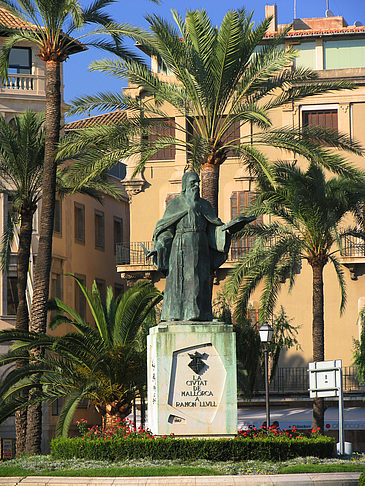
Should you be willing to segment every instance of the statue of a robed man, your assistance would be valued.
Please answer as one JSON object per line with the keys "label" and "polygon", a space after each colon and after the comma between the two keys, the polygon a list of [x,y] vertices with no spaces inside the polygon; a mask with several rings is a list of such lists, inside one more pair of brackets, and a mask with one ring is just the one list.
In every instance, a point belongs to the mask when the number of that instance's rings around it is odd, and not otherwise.
{"label": "statue of a robed man", "polygon": [[161,317],[161,321],[212,321],[212,273],[226,261],[231,241],[231,235],[238,231],[255,218],[239,216],[230,222],[225,224],[217,217],[210,203],[206,200],[200,197],[199,184],[199,176],[194,172],[186,172],[182,179],[182,192],[168,204],[163,218],[157,222],[153,237],[154,246],[152,250],[147,253],[148,257],[153,256],[153,261],[158,270],[166,274],[166,282]]}

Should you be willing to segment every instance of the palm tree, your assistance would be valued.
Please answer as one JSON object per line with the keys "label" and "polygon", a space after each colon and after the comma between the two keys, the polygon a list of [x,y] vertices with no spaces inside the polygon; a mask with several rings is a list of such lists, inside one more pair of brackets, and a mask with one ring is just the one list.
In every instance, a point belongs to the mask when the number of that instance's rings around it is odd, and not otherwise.
{"label": "palm tree", "polygon": [[[296,129],[286,127],[273,129],[269,112],[287,103],[332,90],[349,87],[348,83],[319,81],[317,74],[307,69],[291,67],[296,55],[294,48],[282,48],[287,30],[273,38],[265,38],[271,19],[266,19],[254,27],[251,14],[247,15],[244,10],[228,11],[219,28],[213,26],[205,10],[195,10],[186,12],[185,20],[172,10],[175,25],[155,15],[146,17],[151,31],[144,35],[137,29],[136,36],[142,50],[157,59],[173,77],[159,76],[147,66],[132,60],[106,59],[92,63],[91,69],[108,73],[121,79],[128,78],[132,85],[140,88],[140,94],[135,98],[129,95],[108,93],[76,99],[69,113],[83,113],[90,110],[128,110],[128,117],[118,126],[104,127],[80,131],[75,137],[75,141],[64,147],[64,152],[73,155],[86,146],[101,147],[95,154],[95,170],[105,164],[112,164],[126,157],[126,145],[114,143],[118,133],[130,135],[129,155],[142,154],[134,173],[143,170],[147,160],[159,150],[173,145],[187,153],[189,165],[201,173],[202,196],[209,200],[217,213],[218,206],[219,169],[230,153],[238,156],[253,175],[265,173],[270,178],[270,163],[259,147],[270,146],[294,152],[307,158],[311,163],[327,166],[339,174],[346,170],[339,155],[335,156],[319,145],[318,141],[326,141],[327,146],[334,146],[358,152],[347,137],[316,128],[305,127],[300,134]],[[166,130],[170,127],[168,107],[183,117],[184,122],[175,121],[175,135],[166,135]],[[246,135],[240,135],[240,127],[247,125]],[[116,26],[113,32],[120,32]]]}
{"label": "palm tree", "polygon": [[[7,32],[8,37],[2,49],[0,60],[0,68],[3,79],[7,78],[9,54],[14,45],[22,41],[27,41],[38,47],[40,59],[46,63],[46,105],[45,128],[45,144],[42,187],[42,207],[40,219],[40,234],[38,252],[34,275],[34,296],[31,312],[31,328],[36,332],[45,332],[47,320],[47,304],[49,293],[49,281],[52,253],[52,241],[56,185],[56,169],[55,154],[59,138],[61,115],[61,65],[70,55],[85,50],[85,46],[72,37],[72,33],[90,24],[109,26],[112,22],[111,17],[102,10],[114,1],[112,0],[96,0],[87,8],[83,8],[78,0],[43,1],[39,0],[1,0],[0,4],[16,16],[29,23],[29,29],[19,29]],[[28,413],[28,426],[32,428],[27,437],[27,452],[32,453],[40,452],[41,423],[41,409],[30,407]],[[114,45],[119,52],[124,52],[119,39],[115,34],[113,44],[104,40],[94,41],[89,43],[115,52]]]}
{"label": "palm tree", "polygon": [[[44,142],[45,136],[43,128],[44,115],[27,112],[13,119],[11,125],[0,115],[0,191],[9,194],[12,198],[13,203],[3,240],[1,259],[1,264],[3,271],[7,266],[9,261],[11,242],[14,232],[14,223],[20,219],[19,238],[19,244],[17,256],[17,292],[18,304],[16,314],[16,323],[15,328],[22,331],[28,331],[28,308],[26,294],[28,270],[30,257],[33,222],[33,218],[40,196],[40,190],[42,178],[42,169],[44,154]],[[26,409],[16,412],[16,446],[17,454],[24,452],[26,436],[27,412]],[[22,361],[17,361],[17,367],[21,366]]]}
{"label": "palm tree", "polygon": [[[241,235],[255,237],[255,244],[251,251],[241,257],[240,261],[232,271],[228,284],[228,291],[236,297],[236,311],[238,316],[245,315],[249,298],[261,282],[263,283],[259,315],[261,323],[272,315],[278,296],[279,289],[285,280],[289,279],[289,290],[293,287],[303,259],[312,267],[312,290],[313,312],[312,327],[313,361],[321,361],[325,360],[323,269],[329,262],[333,265],[337,276],[341,292],[340,313],[344,310],[346,302],[346,292],[343,271],[336,255],[342,249],[342,238],[348,234],[363,237],[363,233],[355,227],[341,230],[344,219],[349,213],[354,215],[361,229],[361,209],[365,194],[365,179],[361,176],[356,180],[343,176],[338,176],[326,180],[323,170],[313,165],[305,171],[293,165],[277,162],[274,167],[274,178],[276,187],[262,178],[258,186],[256,199],[248,211],[257,214],[274,216],[274,222],[245,228]],[[323,399],[316,398],[313,407],[313,426],[323,429],[324,411]]]}
{"label": "palm tree", "polygon": [[[27,111],[22,114],[13,118],[10,124],[0,114],[0,190],[10,196],[12,200],[12,206],[1,246],[1,268],[6,270],[9,264],[11,247],[14,236],[15,226],[19,226],[19,237],[17,257],[17,292],[18,302],[15,328],[24,331],[28,331],[29,316],[26,290],[28,277],[34,214],[41,196],[44,151],[45,145],[44,114]],[[58,170],[57,183],[57,192],[62,196],[72,193],[76,185],[82,192],[102,201],[98,190],[118,199],[121,195],[117,188],[106,179],[106,173],[98,180],[89,180],[87,186],[80,188],[79,184],[69,176],[67,168]],[[17,455],[24,452],[27,425],[26,409],[16,412],[16,443]],[[17,361],[17,366],[21,366],[21,361]]]}
{"label": "palm tree", "polygon": [[162,298],[162,294],[149,282],[145,281],[138,283],[114,300],[112,288],[108,287],[104,305],[95,281],[91,292],[75,277],[89,307],[93,320],[93,325],[89,325],[76,311],[58,299],[54,300],[50,307],[58,312],[50,322],[53,329],[62,324],[69,324],[75,330],[60,337],[15,330],[0,331],[0,343],[16,340],[10,351],[0,359],[0,365],[11,363],[36,347],[41,346],[49,351],[44,357],[39,356],[36,362],[31,362],[22,368],[11,371],[0,386],[0,391],[4,400],[0,408],[0,422],[25,405],[19,398],[19,391],[24,389],[28,390],[36,385],[41,389],[32,402],[52,401],[58,398],[64,398],[64,404],[57,426],[57,434],[66,435],[74,413],[79,402],[84,399],[90,400],[103,417],[104,425],[108,427],[114,424],[116,418],[123,418],[130,413],[133,399],[136,395],[144,393],[143,389],[146,382],[146,331],[145,324],[154,307]]}

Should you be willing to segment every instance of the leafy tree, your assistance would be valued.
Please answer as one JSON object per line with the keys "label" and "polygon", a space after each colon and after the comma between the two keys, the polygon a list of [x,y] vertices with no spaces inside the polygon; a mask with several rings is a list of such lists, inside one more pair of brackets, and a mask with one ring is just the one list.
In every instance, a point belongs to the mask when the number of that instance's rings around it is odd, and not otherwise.
{"label": "leafy tree", "polygon": [[[44,114],[27,111],[14,117],[10,124],[0,114],[0,190],[11,197],[12,205],[8,212],[8,220],[1,247],[1,266],[4,271],[8,266],[15,227],[19,229],[19,239],[17,257],[17,292],[18,302],[15,327],[20,330],[28,331],[28,307],[26,294],[33,226],[33,217],[41,197],[41,192],[43,173],[43,163],[45,143]],[[80,186],[75,179],[69,177],[67,168],[58,170],[57,183],[57,190],[61,197],[71,192],[77,186],[79,191],[101,200],[98,190],[117,198],[122,195],[119,189],[108,181],[105,173],[96,179],[90,179],[85,186]],[[16,412],[16,424],[17,454],[24,452],[27,426],[26,409]],[[21,365],[19,360],[17,366]]]}
{"label": "leafy tree", "polygon": [[[226,12],[220,27],[215,27],[204,10],[188,11],[184,19],[174,10],[172,14],[175,24],[155,15],[146,16],[151,31],[143,35],[138,28],[135,35],[143,51],[156,58],[171,76],[159,76],[147,66],[132,60],[106,59],[94,62],[90,69],[105,72],[121,79],[128,78],[132,85],[140,88],[140,95],[134,97],[127,94],[107,93],[75,99],[70,113],[83,113],[93,109],[105,110],[128,109],[128,115],[122,124],[80,130],[73,142],[63,147],[63,152],[73,155],[82,151],[83,147],[93,146],[95,150],[93,163],[95,170],[114,163],[128,155],[141,155],[136,172],[142,171],[147,160],[160,149],[173,145],[187,153],[189,165],[201,174],[202,196],[210,201],[214,209],[218,212],[219,169],[230,153],[238,156],[253,175],[265,174],[272,179],[269,160],[261,149],[268,146],[294,152],[305,157],[313,164],[325,166],[338,173],[349,172],[340,156],[319,145],[322,140],[329,146],[344,148],[359,153],[358,147],[351,144],[348,137],[318,128],[304,127],[300,134],[297,129],[287,127],[273,128],[270,116],[271,111],[291,102],[332,90],[351,87],[347,82],[331,82],[320,80],[317,74],[307,69],[292,66],[297,52],[292,48],[284,49],[284,39],[288,29],[275,37],[265,37],[271,20],[267,18],[254,27],[251,15],[242,10]],[[164,129],[170,126],[168,106],[173,108],[180,118],[175,118],[175,136],[162,135]],[[122,138],[133,140],[128,147],[115,141]],[[80,171],[82,162],[74,169]],[[116,25],[113,32],[120,33]],[[238,132],[240,126],[246,128]]]}
{"label": "leafy tree", "polygon": [[[313,361],[321,361],[325,360],[323,270],[329,262],[334,266],[341,292],[340,313],[344,310],[346,302],[346,291],[343,271],[336,255],[342,248],[342,237],[349,234],[361,237],[365,235],[355,227],[340,229],[346,215],[353,214],[361,229],[361,204],[365,197],[365,180],[360,174],[357,180],[342,176],[333,177],[326,180],[323,170],[313,165],[304,171],[298,167],[286,163],[278,162],[274,168],[275,187],[269,182],[263,179],[259,182],[256,199],[248,211],[258,215],[266,214],[273,217],[273,222],[245,228],[241,235],[255,237],[255,243],[251,251],[241,257],[239,262],[232,271],[228,284],[229,291],[236,296],[236,312],[238,317],[245,314],[249,298],[262,281],[263,285],[259,314],[261,323],[271,316],[277,302],[278,294],[282,284],[287,278],[291,290],[304,260],[312,267],[313,326],[312,331]],[[323,428],[324,410],[323,399],[314,399],[313,412],[313,426]]]}
{"label": "leafy tree", "polygon": [[111,287],[108,287],[104,305],[95,281],[91,292],[74,276],[84,296],[93,319],[93,325],[89,325],[76,311],[58,299],[53,300],[50,307],[57,311],[51,322],[51,328],[55,329],[62,324],[72,326],[74,330],[60,337],[17,330],[8,330],[0,332],[0,344],[11,340],[15,341],[9,352],[0,358],[0,365],[9,364],[20,358],[24,359],[24,351],[29,352],[36,347],[41,346],[48,351],[43,357],[39,356],[35,362],[31,360],[27,365],[20,369],[12,369],[0,386],[0,392],[4,400],[0,406],[0,421],[4,420],[17,410],[25,406],[19,395],[22,390],[28,390],[35,386],[39,387],[39,393],[31,398],[31,402],[35,403],[63,398],[64,403],[56,429],[58,435],[66,435],[74,413],[81,400],[88,399],[103,416],[105,427],[115,424],[115,418],[123,418],[130,413],[133,398],[139,394],[143,394],[146,381],[146,332],[145,325],[154,307],[162,298],[162,294],[149,282],[140,282],[115,299]]}

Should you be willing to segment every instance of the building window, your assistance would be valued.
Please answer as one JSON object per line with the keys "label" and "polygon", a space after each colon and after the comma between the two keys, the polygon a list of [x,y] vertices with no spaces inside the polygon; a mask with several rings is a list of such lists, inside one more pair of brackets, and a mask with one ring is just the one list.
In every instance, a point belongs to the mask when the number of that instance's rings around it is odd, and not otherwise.
{"label": "building window", "polygon": [[165,63],[162,60],[160,56],[158,56],[157,59],[157,72],[164,75],[173,75],[173,73],[171,69],[167,67]]}
{"label": "building window", "polygon": [[17,284],[17,277],[15,276],[8,276],[7,279],[7,315],[16,315],[18,303]]}
{"label": "building window", "polygon": [[94,219],[95,225],[95,248],[104,250],[105,242],[105,232],[104,217],[104,213],[100,211],[95,211]]}
{"label": "building window", "polygon": [[115,177],[120,180],[122,180],[125,178],[126,174],[126,164],[122,163],[123,162],[118,162],[118,163],[109,169],[108,172],[109,175]]}
{"label": "building window", "polygon": [[[162,137],[175,137],[175,126],[174,119],[160,119],[159,121],[168,123],[168,126],[160,126],[156,125],[151,127],[152,132],[148,136],[148,140],[152,142],[157,140]],[[154,154],[150,158],[150,160],[175,160],[175,145],[172,144],[159,150]]]}
{"label": "building window", "polygon": [[[75,279],[74,284],[75,308],[76,311],[84,320],[86,316],[86,300],[84,295],[81,290],[77,281]],[[76,275],[80,281],[83,285],[86,285],[86,279],[85,275],[76,274],[78,275]]]}
{"label": "building window", "polygon": [[60,414],[63,404],[63,399],[61,398],[57,398],[52,402],[52,406],[51,410],[52,416],[57,416]]}
{"label": "building window", "polygon": [[124,286],[121,284],[115,284],[114,287],[114,297],[116,298],[123,294],[124,292]]}
{"label": "building window", "polygon": [[[240,143],[240,123],[237,121],[232,124],[232,125],[226,132],[223,138],[223,143],[225,144],[229,144],[231,143],[236,146]],[[229,149],[227,155],[228,157],[232,157],[236,155],[232,149]]]}
{"label": "building window", "polygon": [[63,295],[62,274],[58,273],[52,273],[51,276],[51,297],[53,298],[57,298],[61,300],[62,300],[63,296]]}
{"label": "building window", "polygon": [[114,217],[114,223],[113,221],[114,229],[114,255],[116,252],[116,246],[123,243],[123,221],[122,219],[118,217]]}
{"label": "building window", "polygon": [[55,201],[54,221],[54,232],[57,236],[62,234],[62,205],[61,200],[57,199]]}
{"label": "building window", "polygon": [[[230,200],[231,206],[231,217],[232,219],[240,215],[243,210],[251,203],[255,196],[255,193],[252,191],[237,191],[232,193]],[[254,243],[255,237],[245,237],[235,240],[233,240],[231,246],[231,255],[233,260],[237,259],[241,254],[246,252],[250,250]],[[263,220],[262,216],[259,216],[252,224],[260,224]]]}
{"label": "building window", "polygon": [[85,205],[74,202],[74,231],[75,241],[78,243],[85,244]]}
{"label": "building window", "polygon": [[338,131],[338,115],[337,108],[333,109],[302,109],[302,123],[303,127],[313,127],[313,126],[335,130]]}
{"label": "building window", "polygon": [[25,47],[13,47],[10,52],[9,59],[9,65],[8,72],[12,74],[31,74],[31,70],[32,58],[31,48]]}
{"label": "building window", "polygon": [[106,302],[106,284],[105,280],[101,279],[95,279],[96,284],[99,291],[102,303],[105,304]]}

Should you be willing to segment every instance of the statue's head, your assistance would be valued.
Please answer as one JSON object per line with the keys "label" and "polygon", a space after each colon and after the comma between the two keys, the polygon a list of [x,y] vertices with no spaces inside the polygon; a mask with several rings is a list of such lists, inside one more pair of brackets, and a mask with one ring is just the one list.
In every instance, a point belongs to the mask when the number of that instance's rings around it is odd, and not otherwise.
{"label": "statue's head", "polygon": [[199,182],[200,184],[200,179],[197,173],[193,171],[189,171],[184,174],[182,178],[182,193],[184,193],[187,197],[191,197],[192,199],[197,200],[199,199],[200,191]]}

